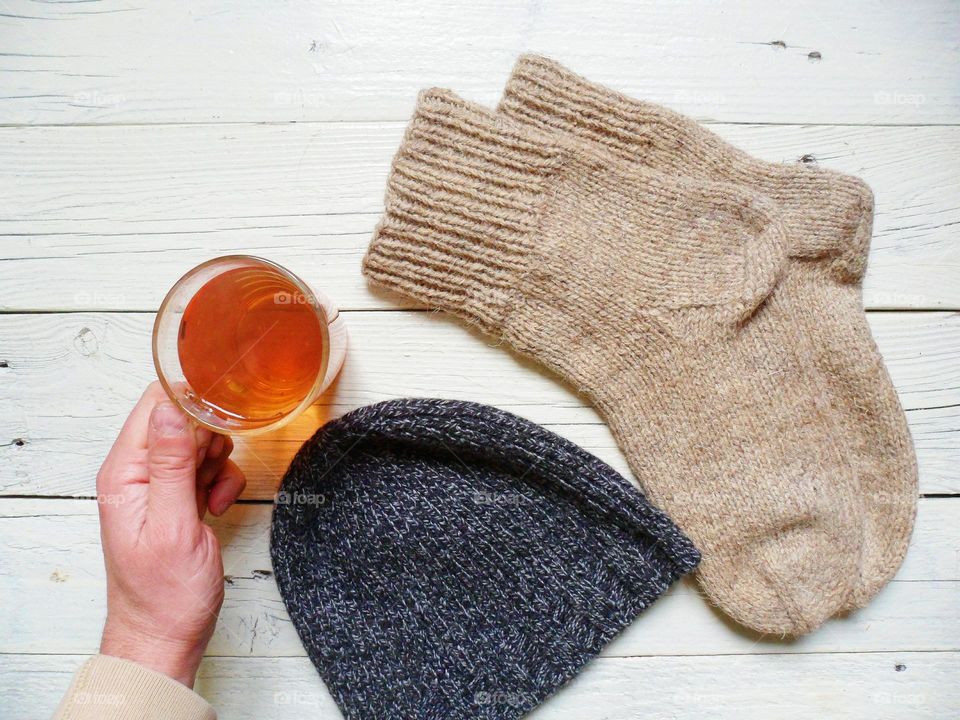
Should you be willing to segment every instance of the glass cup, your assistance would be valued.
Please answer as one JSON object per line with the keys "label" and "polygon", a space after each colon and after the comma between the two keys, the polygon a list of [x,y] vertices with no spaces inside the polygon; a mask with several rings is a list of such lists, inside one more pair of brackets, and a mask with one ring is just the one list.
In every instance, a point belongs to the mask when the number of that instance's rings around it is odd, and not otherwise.
{"label": "glass cup", "polygon": [[171,399],[198,422],[218,433],[253,435],[275,430],[295,419],[328,388],[344,364],[347,340],[346,326],[335,305],[291,272],[270,261],[253,256],[233,255],[207,261],[187,272],[168,292],[156,317],[153,333],[153,358],[159,380]]}

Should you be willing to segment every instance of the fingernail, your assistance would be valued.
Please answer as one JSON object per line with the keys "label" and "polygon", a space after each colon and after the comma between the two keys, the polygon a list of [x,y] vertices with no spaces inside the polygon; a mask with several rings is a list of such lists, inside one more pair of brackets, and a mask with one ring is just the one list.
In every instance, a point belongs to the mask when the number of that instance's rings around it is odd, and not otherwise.
{"label": "fingernail", "polygon": [[156,405],[151,414],[150,422],[159,435],[166,437],[175,437],[185,434],[190,428],[188,419],[184,413],[171,402],[164,401]]}

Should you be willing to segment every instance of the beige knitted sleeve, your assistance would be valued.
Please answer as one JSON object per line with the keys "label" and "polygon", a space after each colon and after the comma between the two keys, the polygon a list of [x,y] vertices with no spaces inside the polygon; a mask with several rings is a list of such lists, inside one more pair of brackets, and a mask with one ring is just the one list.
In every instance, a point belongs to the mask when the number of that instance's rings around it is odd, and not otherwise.
{"label": "beige knitted sleeve", "polygon": [[164,675],[127,660],[105,655],[96,655],[84,663],[77,671],[70,687],[54,715],[52,720],[188,720],[216,720],[216,712],[203,698],[182,684]]}

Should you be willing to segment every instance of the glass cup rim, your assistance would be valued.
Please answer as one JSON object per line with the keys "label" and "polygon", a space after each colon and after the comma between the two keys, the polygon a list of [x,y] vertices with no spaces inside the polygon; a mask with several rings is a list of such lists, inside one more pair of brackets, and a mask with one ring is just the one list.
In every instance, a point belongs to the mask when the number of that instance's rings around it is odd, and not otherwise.
{"label": "glass cup rim", "polygon": [[[298,417],[317,399],[326,375],[329,358],[329,320],[323,307],[308,284],[290,270],[275,262],[259,256],[244,254],[232,254],[212,258],[193,267],[181,276],[169,289],[163,299],[156,314],[152,334],[152,353],[155,370],[159,381],[169,399],[198,424],[219,434],[252,436],[274,431],[288,424]],[[161,320],[179,289],[199,273],[213,266],[232,262],[250,262],[263,265],[277,272],[292,283],[312,307],[320,322],[323,352],[319,371],[313,385],[302,401],[292,410],[274,422],[255,428],[228,429],[217,426],[207,421],[182,402],[173,389],[161,366],[159,347],[159,330]],[[191,300],[196,292],[190,295]]]}

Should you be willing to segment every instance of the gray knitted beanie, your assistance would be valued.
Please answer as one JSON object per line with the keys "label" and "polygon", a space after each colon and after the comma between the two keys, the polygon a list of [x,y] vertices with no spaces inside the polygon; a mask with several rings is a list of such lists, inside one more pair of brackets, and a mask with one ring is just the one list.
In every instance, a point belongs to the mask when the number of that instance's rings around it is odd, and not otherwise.
{"label": "gray knitted beanie", "polygon": [[273,516],[271,553],[279,588],[302,643],[348,720],[430,720],[519,718],[556,691],[679,577],[696,566],[699,552],[671,521],[613,469],[570,442],[530,422],[490,407],[456,401],[398,400],[362,408],[324,426],[297,454],[284,478]]}

